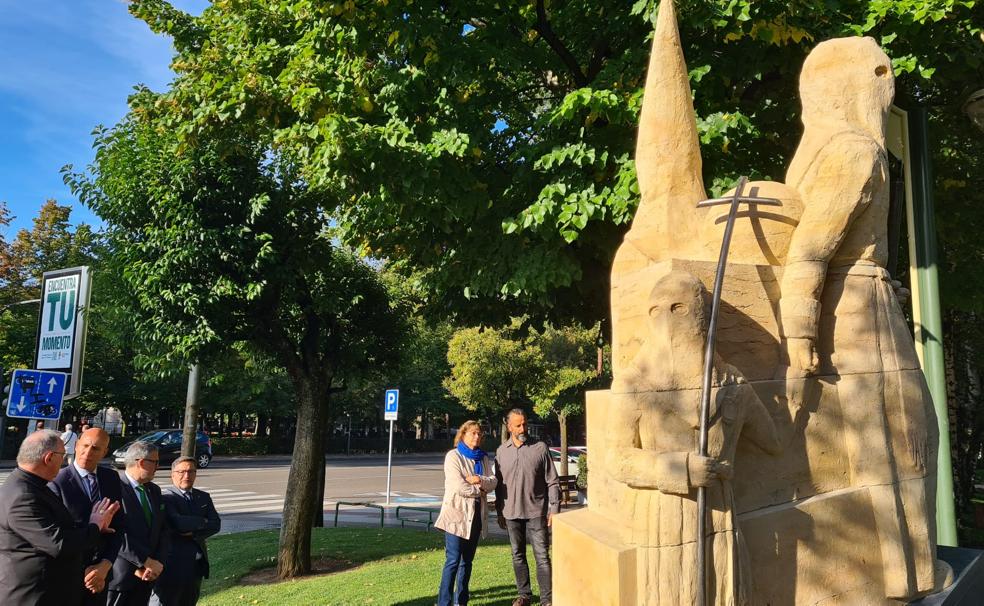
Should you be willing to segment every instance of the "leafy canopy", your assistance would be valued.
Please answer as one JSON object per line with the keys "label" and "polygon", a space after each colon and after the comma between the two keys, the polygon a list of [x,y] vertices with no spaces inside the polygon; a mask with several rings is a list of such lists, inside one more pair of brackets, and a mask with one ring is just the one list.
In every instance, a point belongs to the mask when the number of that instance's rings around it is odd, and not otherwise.
{"label": "leafy canopy", "polygon": [[[363,3],[304,0],[218,0],[197,19],[177,11],[161,0],[135,0],[130,9],[155,30],[174,37],[178,80],[159,102],[173,108],[169,129],[186,142],[235,126],[249,131],[292,165],[337,222],[343,239],[357,248],[391,260],[430,292],[430,310],[479,323],[523,315],[580,319],[589,325],[607,316],[607,276],[613,253],[638,201],[632,154],[656,0],[569,2],[481,0],[453,4],[439,0],[378,0]],[[893,58],[902,100],[932,104],[958,124],[959,136],[969,140],[973,132],[958,110],[964,98],[984,81],[981,11],[976,0],[911,0],[778,2],[773,0],[680,0],[678,14],[693,86],[708,189],[717,194],[740,174],[779,180],[799,138],[796,80],[805,55],[819,40],[846,35],[873,35]],[[962,158],[979,168],[982,154]]]}

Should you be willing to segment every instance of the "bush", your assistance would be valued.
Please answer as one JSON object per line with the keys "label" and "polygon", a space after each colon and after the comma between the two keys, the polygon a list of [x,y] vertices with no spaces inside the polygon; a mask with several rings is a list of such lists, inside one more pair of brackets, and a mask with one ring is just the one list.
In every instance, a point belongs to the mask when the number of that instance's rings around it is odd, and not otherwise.
{"label": "bush", "polygon": [[576,483],[577,488],[580,490],[587,490],[588,472],[587,453],[579,455],[577,462],[578,473]]}
{"label": "bush", "polygon": [[[267,436],[241,437],[223,437],[211,436],[213,455],[240,456],[286,454],[292,454],[293,444],[286,438]],[[329,454],[345,454],[347,450],[352,454],[380,454],[388,452],[389,442],[388,435],[370,438],[354,437],[350,441],[344,436],[335,436],[328,439],[325,444],[325,452]],[[452,442],[446,439],[428,440],[406,439],[394,436],[393,448],[395,453],[445,452],[452,447]],[[494,453],[494,449],[488,452]]]}
{"label": "bush", "polygon": [[256,455],[283,454],[284,450],[281,446],[282,440],[278,440],[265,436],[259,437],[211,437],[213,455]]}

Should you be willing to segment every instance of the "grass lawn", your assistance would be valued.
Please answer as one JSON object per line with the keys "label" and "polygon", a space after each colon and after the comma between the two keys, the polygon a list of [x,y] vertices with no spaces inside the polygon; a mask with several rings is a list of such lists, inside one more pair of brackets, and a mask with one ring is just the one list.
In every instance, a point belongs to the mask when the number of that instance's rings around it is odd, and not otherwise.
{"label": "grass lawn", "polygon": [[[243,585],[239,580],[253,570],[274,566],[278,535],[275,529],[219,536],[209,540],[211,578],[205,581],[201,603],[205,606],[238,605],[403,606],[434,606],[444,559],[443,532],[403,529],[327,528],[314,530],[312,545],[313,559],[324,557],[350,562],[353,568],[326,575],[263,585]],[[509,545],[500,541],[482,540],[475,558],[470,586],[470,605],[509,605],[516,594]],[[532,552],[527,557],[533,563]]]}

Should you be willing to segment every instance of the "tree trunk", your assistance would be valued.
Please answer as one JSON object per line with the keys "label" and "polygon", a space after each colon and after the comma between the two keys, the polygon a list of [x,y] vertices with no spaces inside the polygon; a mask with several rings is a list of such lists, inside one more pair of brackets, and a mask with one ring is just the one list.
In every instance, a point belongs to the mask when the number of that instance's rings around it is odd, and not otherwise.
{"label": "tree trunk", "polygon": [[328,396],[327,389],[311,377],[298,370],[293,381],[297,400],[297,419],[291,467],[288,478],[279,543],[277,574],[279,579],[287,579],[309,573],[311,569],[311,535],[315,512],[314,505],[319,483],[319,467],[324,468],[322,427]]}
{"label": "tree trunk", "polygon": [[199,400],[200,368],[198,364],[193,364],[189,370],[188,382],[184,415],[181,449],[181,457],[195,457],[197,441],[196,431],[199,412]]}
{"label": "tree trunk", "polygon": [[569,475],[568,460],[568,443],[567,420],[567,415],[564,413],[558,413],[558,419],[560,434],[560,442],[559,446],[560,450],[560,475],[565,476]]}

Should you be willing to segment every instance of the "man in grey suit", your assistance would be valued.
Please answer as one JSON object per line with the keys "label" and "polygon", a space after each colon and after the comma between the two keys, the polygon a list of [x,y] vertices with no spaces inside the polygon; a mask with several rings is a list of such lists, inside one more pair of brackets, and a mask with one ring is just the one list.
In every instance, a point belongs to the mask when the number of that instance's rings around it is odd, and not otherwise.
{"label": "man in grey suit", "polygon": [[102,533],[113,533],[110,524],[120,505],[104,498],[94,503],[84,524],[78,524],[56,495],[46,485],[57,476],[66,452],[59,434],[51,430],[40,430],[27,437],[21,445],[17,457],[18,468],[13,471],[0,489],[0,604],[13,606],[18,605],[62,606],[79,603],[82,597],[84,556],[97,545]]}
{"label": "man in grey suit", "polygon": [[123,543],[113,565],[112,574],[107,593],[107,606],[144,606],[148,604],[154,583],[163,571],[163,564],[168,552],[169,539],[160,488],[152,482],[159,463],[158,449],[152,443],[137,441],[129,447],[124,457],[125,471],[121,476],[123,507],[126,517]]}
{"label": "man in grey suit", "polygon": [[206,539],[220,531],[221,521],[208,493],[194,488],[197,472],[196,458],[187,456],[176,459],[171,467],[172,486],[162,493],[171,536],[171,548],[164,566],[164,572],[157,581],[151,603],[155,606],[192,606],[198,602],[202,580],[210,575]]}

